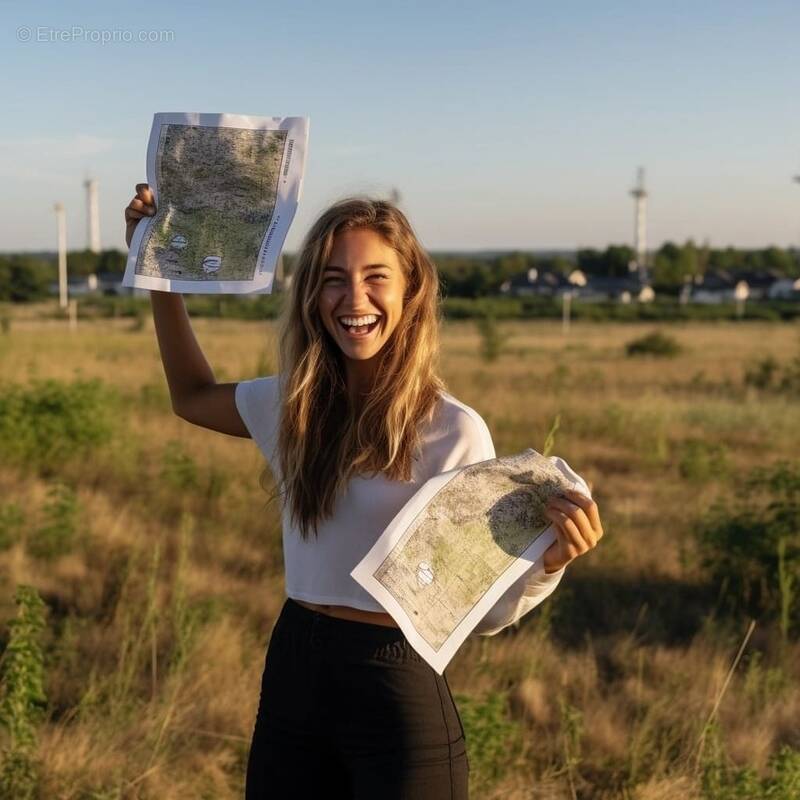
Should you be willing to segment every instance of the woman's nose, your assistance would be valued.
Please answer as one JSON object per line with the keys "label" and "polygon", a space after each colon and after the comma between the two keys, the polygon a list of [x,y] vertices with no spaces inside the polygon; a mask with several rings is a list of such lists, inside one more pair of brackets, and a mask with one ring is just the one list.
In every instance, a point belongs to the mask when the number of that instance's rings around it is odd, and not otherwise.
{"label": "woman's nose", "polygon": [[362,281],[348,282],[347,289],[347,299],[353,306],[357,307],[360,301],[363,301],[367,296],[367,286]]}

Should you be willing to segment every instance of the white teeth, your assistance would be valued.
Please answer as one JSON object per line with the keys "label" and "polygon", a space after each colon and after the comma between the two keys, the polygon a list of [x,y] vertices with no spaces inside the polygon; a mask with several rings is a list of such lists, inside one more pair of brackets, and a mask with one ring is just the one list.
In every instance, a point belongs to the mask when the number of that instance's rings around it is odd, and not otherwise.
{"label": "white teeth", "polygon": [[377,321],[378,317],[377,315],[372,314],[360,317],[340,317],[340,319],[345,325],[352,326],[361,326],[371,324]]}

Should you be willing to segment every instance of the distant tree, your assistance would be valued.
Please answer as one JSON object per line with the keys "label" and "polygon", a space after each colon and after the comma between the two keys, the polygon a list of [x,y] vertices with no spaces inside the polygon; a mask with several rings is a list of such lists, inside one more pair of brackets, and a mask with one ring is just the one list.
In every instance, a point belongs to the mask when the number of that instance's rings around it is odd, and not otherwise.
{"label": "distant tree", "polygon": [[709,269],[714,270],[722,270],[735,271],[744,268],[745,264],[745,260],[744,253],[729,246],[724,249],[716,249],[711,251],[709,259]]}
{"label": "distant tree", "polygon": [[601,252],[593,248],[582,248],[577,250],[577,265],[580,270],[587,274],[596,275],[600,275],[604,274],[604,260]]}
{"label": "distant tree", "polygon": [[42,259],[33,256],[23,255],[11,255],[9,256],[0,256],[0,300],[19,302],[28,301],[47,297],[47,284],[55,278],[55,272],[52,264]]}
{"label": "distant tree", "polygon": [[575,265],[573,262],[563,256],[557,256],[552,259],[550,267],[554,272],[560,273],[566,275],[574,269]]}
{"label": "distant tree", "polygon": [[436,254],[433,258],[441,278],[444,296],[453,297],[479,297],[489,293],[492,287],[498,288],[503,279],[496,278],[496,271],[492,267],[492,263],[485,259],[460,256],[444,256]]}
{"label": "distant tree", "polygon": [[764,268],[768,270],[772,269],[777,270],[788,276],[794,276],[798,274],[797,262],[790,252],[784,249],[773,246],[765,248],[762,252],[762,261]]}
{"label": "distant tree", "polygon": [[127,254],[117,249],[102,250],[97,260],[96,265],[97,272],[103,272],[116,273],[120,274],[124,273],[127,260]]}
{"label": "distant tree", "polygon": [[655,254],[652,277],[654,283],[664,285],[677,285],[683,282],[683,271],[681,247],[670,241],[665,241]]}
{"label": "distant tree", "polygon": [[628,275],[630,271],[629,264],[634,258],[634,251],[629,245],[608,245],[603,256],[604,264],[604,274],[609,276],[620,277],[624,277]]}
{"label": "distant tree", "polygon": [[612,245],[606,247],[605,252],[592,248],[578,249],[577,254],[577,267],[588,275],[624,277],[630,273],[629,264],[634,257],[634,253],[631,247],[627,245]]}
{"label": "distant tree", "polygon": [[494,279],[498,284],[511,277],[527,270],[532,263],[532,259],[525,253],[516,251],[511,253],[501,255],[494,259],[491,266]]}
{"label": "distant tree", "polygon": [[702,246],[697,251],[697,270],[700,275],[704,275],[708,268],[711,250],[707,239],[705,240]]}
{"label": "distant tree", "polygon": [[697,248],[693,240],[689,238],[681,249],[679,260],[679,268],[681,272],[681,283],[686,275],[693,276],[699,273],[699,260]]}
{"label": "distant tree", "polygon": [[87,249],[69,251],[67,255],[67,261],[68,273],[70,277],[85,276],[97,272],[97,266],[99,259],[99,254],[93,252]]}

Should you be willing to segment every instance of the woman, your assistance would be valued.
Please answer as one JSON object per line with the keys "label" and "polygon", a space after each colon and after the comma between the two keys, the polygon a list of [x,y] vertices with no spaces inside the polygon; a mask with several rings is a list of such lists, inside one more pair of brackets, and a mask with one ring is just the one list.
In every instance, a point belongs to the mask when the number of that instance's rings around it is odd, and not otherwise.
{"label": "woman", "polygon": [[[402,506],[428,478],[443,471],[495,457],[491,436],[481,415],[446,392],[437,374],[439,285],[435,266],[420,245],[404,215],[390,202],[351,197],[332,206],[315,221],[299,251],[281,323],[279,375],[219,385],[195,340],[181,295],[151,291],[155,327],[175,413],[193,424],[255,440],[280,487],[287,596],[267,646],[260,699],[247,766],[246,798],[466,799],[468,771],[464,732],[446,677],[435,672],[412,648],[395,622],[349,574]],[[552,500],[547,512],[557,531],[557,542],[507,591],[474,630],[492,636],[538,604],[555,589],[568,563],[594,546],[603,533],[596,506],[584,493]],[[138,219],[156,212],[149,186],[140,183],[126,213],[128,245]]]}

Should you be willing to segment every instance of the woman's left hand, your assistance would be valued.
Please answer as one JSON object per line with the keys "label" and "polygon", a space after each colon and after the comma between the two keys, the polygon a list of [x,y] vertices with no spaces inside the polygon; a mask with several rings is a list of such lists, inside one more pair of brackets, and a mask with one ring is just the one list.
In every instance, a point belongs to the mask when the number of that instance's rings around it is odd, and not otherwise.
{"label": "woman's left hand", "polygon": [[554,525],[557,539],[544,553],[544,571],[549,574],[557,571],[579,556],[594,548],[602,536],[603,531],[596,502],[576,490],[564,490],[565,498],[552,496],[547,504],[544,514]]}

